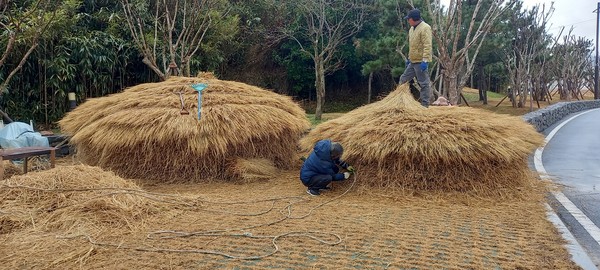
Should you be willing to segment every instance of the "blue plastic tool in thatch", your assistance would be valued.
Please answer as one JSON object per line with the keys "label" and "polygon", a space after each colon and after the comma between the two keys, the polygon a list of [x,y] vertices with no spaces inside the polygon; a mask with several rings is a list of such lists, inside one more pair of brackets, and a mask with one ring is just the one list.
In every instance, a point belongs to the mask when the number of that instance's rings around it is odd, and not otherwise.
{"label": "blue plastic tool in thatch", "polygon": [[198,119],[199,121],[201,117],[201,113],[202,95],[202,90],[204,90],[208,85],[204,83],[200,83],[196,84],[193,84],[190,86],[198,92]]}

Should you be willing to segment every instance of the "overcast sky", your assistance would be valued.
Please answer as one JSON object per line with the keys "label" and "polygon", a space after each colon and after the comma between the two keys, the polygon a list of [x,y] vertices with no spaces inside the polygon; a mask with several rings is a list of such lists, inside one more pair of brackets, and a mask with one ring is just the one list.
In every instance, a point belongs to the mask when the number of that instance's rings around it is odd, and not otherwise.
{"label": "overcast sky", "polygon": [[[599,0],[523,0],[524,6],[529,9],[531,7],[537,4],[546,4],[547,7],[552,1],[554,3],[555,10],[550,20],[551,25],[548,29],[552,34],[557,35],[561,26],[565,26],[564,33],[568,32],[572,25],[574,28],[572,34],[578,36],[582,36],[592,40],[595,45],[596,37],[596,28],[597,14],[592,12],[596,10]],[[441,0],[442,4],[448,5],[449,0]]]}
{"label": "overcast sky", "polygon": [[572,34],[578,36],[582,36],[592,40],[595,42],[596,38],[596,28],[597,14],[593,12],[596,10],[599,1],[591,0],[524,0],[525,7],[530,7],[536,4],[543,4],[550,5],[551,2],[554,2],[555,10],[550,20],[551,26],[549,27],[549,31],[554,34],[558,34],[560,27],[565,26],[565,35],[572,26],[574,28]]}

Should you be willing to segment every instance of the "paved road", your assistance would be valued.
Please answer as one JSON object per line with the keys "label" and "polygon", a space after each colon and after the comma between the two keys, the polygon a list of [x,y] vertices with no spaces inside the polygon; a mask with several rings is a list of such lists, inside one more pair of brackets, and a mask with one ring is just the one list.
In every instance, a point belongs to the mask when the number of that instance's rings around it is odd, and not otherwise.
{"label": "paved road", "polygon": [[[591,261],[596,266],[588,264],[583,266],[586,270],[600,267],[600,118],[600,109],[594,109],[570,115],[545,131],[546,138],[548,142],[544,148],[536,151],[536,168],[540,172],[540,167],[545,170],[551,179],[564,186],[562,190],[553,193],[550,203],[558,215],[583,249],[589,256],[587,261]],[[541,154],[541,167],[539,160]]]}

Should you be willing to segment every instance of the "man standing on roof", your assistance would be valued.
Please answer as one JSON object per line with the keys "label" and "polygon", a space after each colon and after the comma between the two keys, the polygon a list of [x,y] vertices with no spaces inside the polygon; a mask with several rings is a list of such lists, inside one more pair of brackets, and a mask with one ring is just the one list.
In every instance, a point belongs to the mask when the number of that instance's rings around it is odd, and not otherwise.
{"label": "man standing on roof", "polygon": [[[342,157],[343,151],[341,144],[327,140],[320,140],[315,145],[313,151],[306,160],[305,160],[300,172],[300,178],[303,184],[308,188],[307,193],[314,196],[320,195],[320,190],[324,190],[329,189],[328,185],[333,181],[342,181],[349,178],[354,172],[354,168],[340,158]],[[347,170],[346,172],[340,174],[340,168]]]}
{"label": "man standing on roof", "polygon": [[406,63],[406,68],[400,79],[400,84],[403,84],[416,77],[419,84],[421,86],[420,95],[421,104],[425,107],[429,107],[429,101],[431,94],[429,73],[428,70],[428,65],[432,60],[432,31],[430,26],[422,20],[419,9],[413,9],[403,18],[408,20],[410,27],[408,38],[409,42],[409,54]]}

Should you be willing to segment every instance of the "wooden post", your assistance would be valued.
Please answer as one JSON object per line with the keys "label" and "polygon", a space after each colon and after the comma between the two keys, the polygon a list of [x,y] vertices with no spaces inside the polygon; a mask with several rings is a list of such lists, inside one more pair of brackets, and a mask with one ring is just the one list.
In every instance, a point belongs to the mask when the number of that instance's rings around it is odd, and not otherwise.
{"label": "wooden post", "polygon": [[56,161],[55,149],[52,149],[50,152],[50,158],[51,168],[55,168],[55,159]]}
{"label": "wooden post", "polygon": [[29,159],[28,157],[24,157],[24,161],[23,166],[24,173],[25,175],[28,171],[28,159]]}
{"label": "wooden post", "polygon": [[467,101],[463,94],[461,93],[460,92],[460,96],[468,107],[470,107],[470,106]]}
{"label": "wooden post", "polygon": [[509,95],[508,94],[494,107],[498,107]]}

